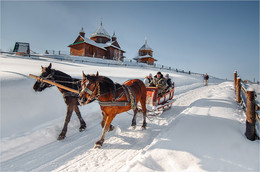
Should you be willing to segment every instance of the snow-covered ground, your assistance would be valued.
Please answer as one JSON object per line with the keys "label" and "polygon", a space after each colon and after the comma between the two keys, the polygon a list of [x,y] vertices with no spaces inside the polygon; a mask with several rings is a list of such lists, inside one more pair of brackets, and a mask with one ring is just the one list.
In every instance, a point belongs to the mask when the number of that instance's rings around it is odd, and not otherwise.
{"label": "snow-covered ground", "polygon": [[202,76],[176,73],[162,70],[163,74],[169,73],[176,85],[175,96],[176,101],[171,109],[158,116],[149,116],[147,121],[148,125],[147,130],[141,130],[142,116],[138,116],[138,126],[135,130],[130,127],[133,112],[119,114],[112,122],[116,129],[107,134],[104,145],[101,149],[93,149],[94,143],[99,139],[102,130],[100,124],[102,117],[99,105],[95,102],[79,108],[87,125],[87,130],[78,133],[79,121],[74,113],[64,141],[56,141],[62,128],[66,112],[66,107],[61,94],[56,87],[49,88],[39,93],[32,89],[35,80],[28,77],[29,72],[38,76],[41,71],[41,65],[46,66],[51,62],[54,68],[65,72],[76,78],[82,78],[82,71],[92,74],[98,71],[100,75],[106,75],[116,82],[121,83],[129,79],[136,78],[142,79],[150,73],[155,75],[157,71],[153,69],[116,66],[97,65],[93,63],[85,64],[54,60],[48,58],[26,59],[14,56],[0,55],[1,99],[1,171],[259,171],[260,149],[259,141],[248,141],[244,135],[245,129],[245,114],[235,101],[233,82],[210,78],[208,87],[203,86]]}

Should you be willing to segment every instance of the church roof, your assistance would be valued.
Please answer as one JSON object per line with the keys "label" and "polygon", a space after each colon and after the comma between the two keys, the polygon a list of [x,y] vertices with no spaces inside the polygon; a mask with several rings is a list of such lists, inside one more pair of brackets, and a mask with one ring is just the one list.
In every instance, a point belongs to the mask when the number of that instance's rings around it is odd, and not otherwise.
{"label": "church roof", "polygon": [[83,38],[80,34],[79,37],[84,41],[76,42],[75,42],[69,45],[70,46],[71,46],[82,43],[87,43],[89,44],[97,47],[107,51],[106,47],[112,47],[122,51],[125,52],[124,50],[123,50],[119,47],[113,45],[114,41],[109,41],[105,43],[97,43],[94,41],[88,38],[84,37]]}
{"label": "church roof", "polygon": [[95,31],[92,35],[91,33],[91,37],[100,36],[107,37],[108,39],[112,39],[111,38],[109,34],[104,28],[102,25],[102,20],[100,24],[100,25],[96,31],[96,33]]}
{"label": "church roof", "polygon": [[154,59],[154,61],[156,61],[158,60],[149,55],[145,55],[143,56],[137,56],[134,58],[132,59],[136,60],[148,58]]}
{"label": "church roof", "polygon": [[139,51],[142,50],[152,50],[152,48],[147,44],[147,40],[145,40],[145,44],[139,49]]}

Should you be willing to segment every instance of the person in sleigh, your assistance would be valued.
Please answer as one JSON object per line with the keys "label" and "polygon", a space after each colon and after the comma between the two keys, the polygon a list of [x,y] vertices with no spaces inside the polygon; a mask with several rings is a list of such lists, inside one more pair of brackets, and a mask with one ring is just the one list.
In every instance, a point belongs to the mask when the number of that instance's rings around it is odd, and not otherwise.
{"label": "person in sleigh", "polygon": [[166,84],[166,80],[163,76],[161,72],[157,72],[157,75],[153,77],[155,78],[149,83],[149,87],[157,87],[158,89],[158,96],[162,96],[165,91],[166,87],[167,88]]}

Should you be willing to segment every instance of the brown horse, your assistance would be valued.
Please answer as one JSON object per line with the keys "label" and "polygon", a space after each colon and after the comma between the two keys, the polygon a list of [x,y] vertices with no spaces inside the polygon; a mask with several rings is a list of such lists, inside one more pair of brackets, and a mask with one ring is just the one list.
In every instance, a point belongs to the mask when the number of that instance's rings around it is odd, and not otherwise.
{"label": "brown horse", "polygon": [[140,102],[142,107],[143,115],[143,123],[142,128],[146,130],[146,88],[144,84],[141,80],[136,79],[127,81],[122,85],[114,84],[112,80],[108,78],[103,76],[99,76],[98,73],[95,75],[85,75],[83,72],[83,79],[81,83],[82,89],[80,93],[80,97],[81,103],[86,104],[95,99],[99,101],[100,106],[103,113],[103,119],[101,125],[104,126],[102,134],[100,140],[95,143],[95,148],[100,148],[103,144],[105,136],[109,129],[110,124],[117,114],[128,111],[128,110],[133,109],[134,115],[132,122],[132,126],[135,127],[136,125],[137,103]]}
{"label": "brown horse", "polygon": [[[62,140],[66,137],[67,127],[72,115],[72,112],[75,111],[76,115],[77,115],[80,122],[80,126],[79,130],[80,132],[86,129],[86,124],[82,117],[78,107],[79,103],[78,101],[79,95],[62,89],[58,88],[59,90],[63,95],[64,100],[67,106],[67,112],[63,128],[58,138],[58,140]],[[50,68],[52,67],[51,62],[48,67],[42,67],[42,72],[40,76],[41,77],[47,79],[52,80],[63,85],[76,90],[80,90],[81,88],[81,80],[72,78],[71,76],[63,72]],[[35,91],[40,92],[49,87],[50,87],[54,86],[49,84],[48,83],[37,80],[34,85],[33,88]]]}

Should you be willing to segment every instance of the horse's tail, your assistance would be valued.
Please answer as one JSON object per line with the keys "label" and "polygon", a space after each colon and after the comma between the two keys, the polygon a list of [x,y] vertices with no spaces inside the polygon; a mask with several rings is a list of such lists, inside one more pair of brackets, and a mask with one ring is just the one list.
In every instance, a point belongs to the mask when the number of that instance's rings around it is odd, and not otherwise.
{"label": "horse's tail", "polygon": [[145,129],[146,129],[147,124],[146,121],[146,115],[147,111],[146,106],[146,98],[147,94],[146,91],[146,87],[144,83],[140,80],[139,80],[141,91],[141,96],[140,101],[143,113],[143,123],[142,128]]}
{"label": "horse's tail", "polygon": [[146,107],[146,96],[147,98],[146,88],[145,84],[140,80],[139,85],[141,89],[141,94],[142,92],[141,96],[140,101],[142,109],[144,115],[146,115],[147,110]]}

